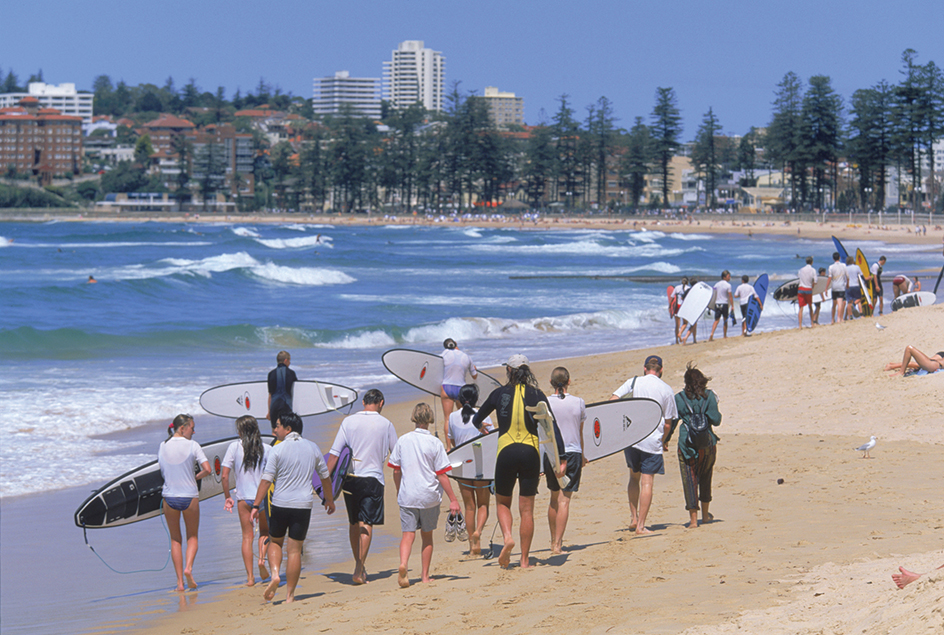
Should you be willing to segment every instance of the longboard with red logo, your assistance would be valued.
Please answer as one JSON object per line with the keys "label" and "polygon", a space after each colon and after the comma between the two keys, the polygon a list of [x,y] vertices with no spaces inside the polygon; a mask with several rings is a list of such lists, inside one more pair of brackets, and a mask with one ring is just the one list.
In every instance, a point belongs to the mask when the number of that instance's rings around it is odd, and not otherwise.
{"label": "longboard with red logo", "polygon": [[[162,494],[163,478],[156,459],[111,481],[96,491],[80,505],[74,516],[76,525],[85,528],[100,528],[120,526],[158,516],[162,513]],[[201,446],[211,466],[211,474],[197,481],[200,501],[222,494],[222,461],[230,444],[240,439],[233,437],[212,442]],[[263,444],[268,444],[274,439],[271,435],[262,435]],[[235,488],[235,478],[231,478],[231,487]],[[195,465],[195,471],[199,471],[200,467]]]}
{"label": "longboard with red logo", "polygon": [[[407,349],[390,349],[382,355],[382,362],[388,371],[405,382],[423,391],[436,396],[440,396],[444,369],[444,361],[441,356],[425,352]],[[482,371],[478,371],[475,380],[470,377],[465,378],[478,386],[480,394],[480,403],[496,388],[500,386],[499,382]]]}
{"label": "longboard with red logo", "polygon": [[[208,413],[227,418],[237,418],[244,415],[251,415],[260,420],[268,415],[268,384],[264,381],[222,385],[204,391],[200,397],[200,404]],[[340,385],[320,381],[298,380],[293,387],[293,411],[300,416],[305,417],[343,409],[355,403],[358,395],[356,390]]]}
{"label": "longboard with red logo", "polygon": [[[584,457],[592,462],[619,452],[645,439],[659,426],[663,415],[661,406],[656,401],[646,398],[634,398],[595,403],[587,406],[583,437]],[[448,455],[452,468],[447,474],[454,478],[481,480],[493,480],[498,443],[498,432],[494,431],[455,447]]]}

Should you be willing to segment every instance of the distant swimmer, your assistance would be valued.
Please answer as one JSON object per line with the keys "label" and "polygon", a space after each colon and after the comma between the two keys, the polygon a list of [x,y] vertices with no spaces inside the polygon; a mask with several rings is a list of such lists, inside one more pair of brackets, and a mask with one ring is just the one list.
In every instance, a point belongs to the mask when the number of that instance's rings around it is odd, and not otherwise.
{"label": "distant swimmer", "polygon": [[90,284],[97,283],[97,280],[91,275],[90,275],[87,281],[87,284]]}

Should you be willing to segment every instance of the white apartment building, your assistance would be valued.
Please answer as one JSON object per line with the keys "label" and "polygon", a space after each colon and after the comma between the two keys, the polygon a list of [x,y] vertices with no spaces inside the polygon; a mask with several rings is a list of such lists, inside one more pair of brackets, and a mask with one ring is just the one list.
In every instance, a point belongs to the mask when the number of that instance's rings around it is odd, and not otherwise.
{"label": "white apartment building", "polygon": [[23,97],[31,96],[35,97],[42,108],[54,108],[58,110],[64,115],[81,117],[84,125],[92,124],[93,104],[93,93],[77,93],[74,83],[65,83],[57,85],[48,84],[41,82],[31,82],[28,86],[28,93],[0,93],[0,108],[15,107]]}
{"label": "white apartment building", "polygon": [[339,113],[343,105],[348,105],[364,117],[379,119],[381,115],[381,80],[377,78],[352,78],[347,70],[336,72],[333,77],[314,78],[314,84],[312,104],[315,113],[322,115]]}
{"label": "white apartment building", "polygon": [[425,48],[423,41],[410,40],[401,42],[396,50],[392,51],[392,60],[383,62],[383,98],[391,103],[396,108],[406,107],[418,101],[429,111],[442,111],[444,105],[445,59],[441,52]]}
{"label": "white apartment building", "polygon": [[482,99],[484,99],[488,107],[490,116],[494,124],[498,126],[510,124],[524,125],[523,110],[523,98],[516,97],[514,93],[500,91],[495,87],[486,87]]}

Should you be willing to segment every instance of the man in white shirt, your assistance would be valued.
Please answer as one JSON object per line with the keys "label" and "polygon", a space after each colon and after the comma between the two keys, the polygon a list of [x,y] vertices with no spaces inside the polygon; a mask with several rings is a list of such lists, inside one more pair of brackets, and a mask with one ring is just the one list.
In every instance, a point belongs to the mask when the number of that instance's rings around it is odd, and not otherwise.
{"label": "man in white shirt", "polygon": [[729,313],[729,306],[733,311],[733,300],[732,289],[730,283],[731,276],[730,271],[726,270],[721,273],[721,279],[714,285],[715,297],[715,304],[713,309],[715,314],[715,318],[709,338],[709,342],[713,340],[714,333],[719,321],[723,322],[723,337],[727,338],[727,320]]}
{"label": "man in white shirt", "polygon": [[763,309],[763,304],[754,287],[749,282],[749,276],[743,274],[741,278],[742,283],[737,288],[734,293],[734,297],[738,299],[742,318],[742,336],[746,335],[746,321],[748,306],[752,297],[757,299],[761,312]]}
{"label": "man in white shirt", "polygon": [[383,469],[387,457],[397,443],[397,436],[392,423],[380,414],[384,404],[383,393],[375,388],[366,392],[362,401],[365,410],[345,418],[341,424],[327,460],[328,469],[333,470],[344,446],[350,447],[354,472],[347,475],[343,483],[344,498],[349,520],[349,535],[355,566],[352,579],[355,584],[367,584],[366,559],[372,539],[372,525],[384,525],[384,478]]}
{"label": "man in white shirt", "polygon": [[806,259],[806,265],[800,269],[798,273],[799,282],[798,293],[798,303],[799,307],[798,320],[798,328],[802,328],[804,306],[808,306],[811,328],[815,325],[813,313],[814,308],[812,294],[812,290],[817,280],[817,271],[812,267],[813,258],[809,255]]}
{"label": "man in white shirt", "polygon": [[264,592],[265,601],[272,601],[280,582],[278,571],[281,565],[283,544],[288,533],[286,576],[287,603],[293,602],[295,590],[300,576],[302,546],[307,534],[314,497],[312,485],[313,474],[317,472],[321,481],[325,496],[325,506],[328,514],[332,514],[335,510],[329,470],[317,445],[301,437],[303,422],[296,413],[282,411],[273,430],[280,443],[270,451],[252,507],[250,517],[254,522],[259,514],[259,509],[271,485],[275,485],[269,515],[269,543],[267,552],[271,574],[271,579]]}
{"label": "man in white shirt", "polygon": [[833,257],[834,263],[828,268],[828,285],[831,291],[832,299],[831,320],[833,323],[842,322],[844,318],[846,289],[848,285],[848,277],[846,267],[841,261],[841,256],[838,252],[834,252]]}
{"label": "man in white shirt", "polygon": [[634,377],[628,380],[614,392],[610,399],[614,400],[629,396],[636,398],[646,397],[655,400],[662,406],[663,418],[658,426],[647,438],[624,451],[628,466],[631,472],[627,490],[631,514],[630,530],[635,529],[636,534],[652,533],[644,527],[652,499],[654,474],[664,474],[663,451],[668,450],[662,441],[666,424],[671,426],[678,417],[673,390],[661,378],[663,373],[662,358],[651,354],[644,362],[644,376]]}

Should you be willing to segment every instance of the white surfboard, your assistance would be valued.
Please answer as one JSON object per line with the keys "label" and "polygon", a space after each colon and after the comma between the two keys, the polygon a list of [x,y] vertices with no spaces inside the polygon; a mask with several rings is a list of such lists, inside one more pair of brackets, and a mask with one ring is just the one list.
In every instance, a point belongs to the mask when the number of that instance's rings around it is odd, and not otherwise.
{"label": "white surfboard", "polygon": [[[95,492],[80,505],[74,516],[76,526],[87,528],[100,528],[120,526],[158,516],[162,513],[162,494],[163,479],[156,459],[113,480]],[[238,441],[238,436],[212,442],[201,446],[211,466],[211,474],[197,481],[200,501],[222,494],[222,461],[229,446],[233,441]],[[269,444],[274,439],[271,435],[262,435],[263,444]],[[235,479],[230,484],[235,488]],[[195,472],[201,468],[195,465]]]}
{"label": "white surfboard", "polygon": [[[247,414],[263,420],[268,414],[268,384],[264,381],[222,385],[206,390],[200,397],[200,404],[208,413],[227,418],[237,418]],[[299,380],[293,386],[293,411],[300,416],[305,417],[342,409],[356,402],[358,394],[356,390],[340,385],[317,381]]]}
{"label": "white surfboard", "polygon": [[818,300],[816,296],[826,292],[829,282],[828,276],[820,275],[817,280],[812,289],[812,295],[814,296],[814,300]]}
{"label": "white surfboard", "polygon": [[[590,463],[619,452],[645,439],[658,427],[663,415],[662,408],[656,401],[645,397],[601,402],[587,405],[583,439],[584,455]],[[449,477],[474,480],[494,480],[498,442],[498,431],[493,431],[458,446],[448,453],[452,468],[448,473]]]}
{"label": "white surfboard", "polygon": [[678,312],[678,316],[686,321],[690,324],[695,323],[701,316],[708,306],[713,294],[713,287],[704,282],[698,282],[691,288],[686,296],[684,301]]}
{"label": "white surfboard", "polygon": [[[440,396],[444,369],[444,361],[441,356],[425,352],[407,349],[391,349],[383,354],[382,361],[385,367],[389,372],[405,382],[423,391],[436,396]],[[480,403],[496,388],[501,385],[497,380],[478,369],[475,381],[470,377],[465,378],[479,386]]]}
{"label": "white surfboard", "polygon": [[892,301],[892,308],[893,312],[903,308],[910,308],[920,306],[929,306],[934,304],[936,300],[936,296],[933,292],[919,291],[901,295]]}
{"label": "white surfboard", "polygon": [[[557,433],[554,426],[554,418],[545,402],[541,401],[534,407],[525,407],[528,411],[533,413],[534,420],[538,423],[539,442],[542,447],[542,455],[546,455],[560,488],[568,487],[569,479],[566,475],[558,477],[556,476],[560,471],[560,458]],[[544,465],[542,458],[542,466]]]}

